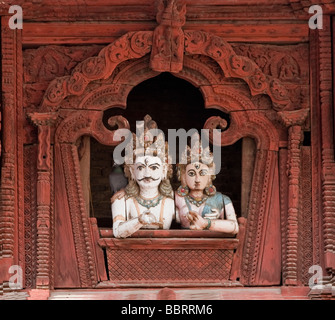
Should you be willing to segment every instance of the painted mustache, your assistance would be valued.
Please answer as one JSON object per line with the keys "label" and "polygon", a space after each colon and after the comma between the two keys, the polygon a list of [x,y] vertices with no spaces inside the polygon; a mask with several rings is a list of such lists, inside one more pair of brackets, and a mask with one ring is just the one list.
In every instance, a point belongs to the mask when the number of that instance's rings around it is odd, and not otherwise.
{"label": "painted mustache", "polygon": [[137,180],[140,181],[149,181],[147,182],[152,181],[158,181],[159,179],[160,178],[155,179],[151,177],[144,177],[144,178]]}

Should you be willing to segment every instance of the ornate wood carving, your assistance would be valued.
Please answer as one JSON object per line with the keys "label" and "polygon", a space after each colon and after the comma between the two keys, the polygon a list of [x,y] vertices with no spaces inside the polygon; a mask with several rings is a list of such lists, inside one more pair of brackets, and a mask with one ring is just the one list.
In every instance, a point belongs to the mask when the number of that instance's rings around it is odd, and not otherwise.
{"label": "ornate wood carving", "polygon": [[60,78],[56,78],[49,86],[45,94],[42,102],[41,111],[56,111],[63,99],[70,95],[82,95],[89,82],[96,80],[108,78],[112,73],[117,65],[126,60],[139,58],[150,52],[152,43],[152,32],[130,32],[120,38],[110,45],[106,47],[100,52],[98,56],[89,58],[81,63],[73,70],[72,75]]}
{"label": "ornate wood carving", "polygon": [[36,224],[37,238],[37,257],[36,284],[37,288],[43,288],[48,289],[51,285],[51,271],[50,269],[52,264],[51,257],[52,248],[51,233],[52,235],[51,227],[52,187],[53,183],[52,179],[53,171],[51,167],[51,152],[50,127],[55,123],[57,116],[53,113],[40,114],[34,113],[29,115],[30,119],[38,128],[37,174],[37,220]]}
{"label": "ornate wood carving", "polygon": [[278,79],[265,75],[256,64],[249,59],[237,55],[229,44],[219,37],[202,31],[185,31],[185,52],[188,54],[201,54],[206,55],[214,59],[220,66],[227,77],[240,78],[247,82],[252,95],[267,94],[272,98],[274,108],[276,111],[283,109],[289,110],[293,108],[292,102],[289,97],[287,91]]}
{"label": "ornate wood carving", "polygon": [[[265,260],[264,266],[260,264],[263,259],[263,252],[265,245],[265,240],[266,236],[265,227],[268,222],[270,212],[276,208],[276,204],[272,202],[272,208],[270,209],[272,191],[274,180],[274,170],[276,166],[277,156],[276,152],[264,150],[257,150],[256,161],[254,171],[254,176],[249,205],[247,233],[244,252],[242,275],[242,283],[250,285],[265,284],[272,284],[271,282],[280,281],[280,266],[278,270],[278,261],[280,263],[280,258],[277,251],[277,256],[271,266],[267,265],[269,262]],[[266,272],[266,268],[273,273],[271,277],[265,276],[262,280],[261,271]],[[271,230],[277,233],[276,237],[278,238],[278,234],[279,230],[275,231],[275,227]],[[273,241],[277,242],[278,239],[274,239]],[[272,219],[272,224],[276,221]],[[268,242],[266,245],[270,245]]]}
{"label": "ornate wood carving", "polygon": [[280,207],[281,215],[280,213],[281,221],[281,234],[282,242],[281,240],[282,260],[282,278],[285,279],[287,278],[287,230],[288,220],[287,222],[288,216],[288,193],[289,185],[287,172],[288,154],[288,150],[285,148],[281,148],[279,151],[279,167],[280,175],[279,179],[280,187]]}
{"label": "ornate wood carving", "polygon": [[22,119],[22,55],[21,30],[11,30],[8,26],[8,17],[1,17],[1,45],[2,61],[1,65],[2,83],[1,119],[2,123],[1,134],[1,158],[0,204],[0,284],[6,286],[9,276],[8,269],[11,265],[20,264],[24,268],[24,244],[23,197],[23,184],[19,182],[23,181],[23,160],[22,137],[22,131],[18,124]]}
{"label": "ornate wood carving", "polygon": [[27,288],[34,288],[36,280],[36,265],[37,261],[36,252],[36,245],[37,231],[36,227],[37,215],[37,199],[36,190],[37,172],[37,168],[35,159],[37,158],[37,145],[27,146],[24,149],[24,190],[25,204],[24,213],[25,211],[24,220],[24,230],[25,252],[25,284]]}
{"label": "ornate wood carving", "polygon": [[[146,279],[142,286],[159,286],[167,282],[173,286],[201,284],[215,284],[221,286],[238,286],[242,285],[236,280],[239,271],[240,257],[233,262],[234,254],[232,250],[236,249],[241,253],[241,245],[238,238],[227,238],[223,233],[211,232],[207,233],[203,231],[190,232],[190,230],[141,230],[128,239],[121,239],[110,238],[111,233],[105,233],[98,242],[101,247],[106,248],[109,274],[110,280],[104,286],[130,286],[142,279]],[[244,219],[239,221],[242,227],[240,237],[244,237]],[[201,239],[204,235],[207,239]],[[168,261],[174,261],[173,265]]]}
{"label": "ornate wood carving", "polygon": [[331,27],[330,17],[326,16],[324,20],[324,29],[319,31],[319,39],[320,75],[320,97],[321,101],[320,105],[321,115],[321,129],[322,151],[322,193],[323,215],[324,247],[325,267],[334,277],[335,271],[335,225],[334,221],[335,207],[335,170],[334,147],[334,124],[328,119],[332,119],[333,97],[332,88],[333,90],[332,75],[332,59],[331,52],[332,48]]}
{"label": "ornate wood carving", "polygon": [[40,105],[45,91],[52,80],[58,77],[68,76],[77,64],[88,58],[98,54],[102,47],[93,45],[92,46],[66,47],[52,45],[48,46],[44,46],[37,49],[27,49],[23,51],[24,79],[25,84],[24,89],[24,108],[31,108],[31,105],[38,106]]}
{"label": "ornate wood carving", "polygon": [[302,44],[282,47],[274,45],[239,44],[232,44],[234,51],[238,54],[250,58],[262,71],[266,75],[271,76],[280,80],[286,89],[295,109],[308,108],[310,103],[309,98],[309,66],[308,62],[305,58],[308,54],[308,46]]}
{"label": "ornate wood carving", "polygon": [[184,48],[184,34],[181,28],[185,23],[186,5],[182,0],[167,0],[169,1],[160,0],[158,3],[157,21],[159,25],[154,31],[153,40],[153,45],[151,53],[151,57],[150,66],[153,70],[161,72],[170,72],[177,73],[182,70],[183,66]]}
{"label": "ornate wood carving", "polygon": [[[90,135],[96,139],[101,143],[107,145],[115,145],[119,143],[113,140],[115,131],[110,131],[105,128],[102,122],[102,111],[97,111],[88,110],[84,112],[79,111],[75,113],[60,113],[61,120],[57,127],[55,135],[56,151],[60,153],[59,158],[62,163],[57,163],[56,168],[61,167],[59,174],[64,175],[64,186],[66,190],[71,225],[69,226],[73,235],[74,247],[74,253],[78,269],[79,287],[91,287],[96,285],[98,281],[98,271],[99,267],[96,264],[96,255],[90,228],[89,216],[86,209],[83,193],[80,175],[78,152],[75,143],[80,136],[85,135]],[[112,126],[116,126],[119,128],[130,128],[127,120],[120,116],[109,118],[108,123]],[[66,216],[66,212],[58,211],[58,220],[64,220],[63,224],[65,224]],[[65,249],[62,243],[58,243],[57,251]],[[75,274],[77,270],[72,270],[69,264],[69,273]],[[60,277],[63,271],[57,271],[57,276]],[[73,279],[69,283],[72,285],[76,285]],[[58,223],[55,228],[59,228]],[[56,263],[60,262],[57,258]],[[61,182],[57,181],[58,185]]]}
{"label": "ornate wood carving", "polygon": [[[83,287],[91,287],[97,283],[97,269],[89,222],[82,195],[77,151],[74,144],[81,135],[90,135],[105,145],[115,145],[113,133],[102,126],[102,112],[108,108],[116,106],[126,107],[126,96],[135,85],[164,71],[175,72],[177,76],[190,82],[199,88],[203,94],[206,108],[215,108],[230,114],[230,126],[220,117],[208,119],[204,127],[211,129],[219,127],[223,130],[220,141],[223,146],[229,145],[246,136],[254,138],[257,144],[257,153],[248,213],[248,220],[243,257],[242,282],[247,285],[263,285],[280,284],[281,264],[279,247],[283,248],[285,284],[298,284],[303,277],[298,271],[302,259],[299,255],[300,241],[299,234],[304,227],[299,222],[299,211],[302,207],[299,197],[303,191],[300,178],[307,168],[301,168],[301,140],[309,105],[307,89],[308,81],[308,68],[301,58],[307,50],[305,45],[295,46],[289,51],[257,45],[230,45],[219,37],[206,32],[191,30],[183,32],[185,13],[182,3],[171,1],[161,1],[161,11],[156,19],[160,24],[155,31],[129,32],[101,50],[97,56],[87,56],[81,51],[64,57],[57,48],[44,48],[39,52],[46,60],[46,65],[41,67],[41,73],[34,73],[31,67],[34,63],[27,62],[27,80],[50,82],[41,103],[35,121],[39,126],[38,176],[37,180],[39,193],[37,226],[38,230],[38,284],[46,286],[52,282],[50,269],[40,259],[51,259],[52,253],[44,251],[48,247],[53,248],[50,238],[52,231],[52,201],[46,194],[52,195],[52,162],[50,157],[42,157],[51,153],[53,140],[55,141],[56,169],[63,179],[56,187],[64,189],[56,201],[58,213],[68,205],[69,230],[73,235],[74,259],[78,269],[78,283],[77,272],[73,272],[73,283]],[[333,238],[332,221],[332,160],[330,156],[332,147],[324,137],[323,166],[324,170],[323,183],[324,199],[323,204],[327,212],[324,224],[326,232],[325,244],[327,253],[332,253]],[[326,72],[321,80],[322,87],[323,119],[329,117],[329,57],[325,53],[320,67]],[[44,122],[38,123],[37,119],[44,120],[42,115],[54,112],[58,115],[55,132]],[[128,128],[127,120],[120,118],[110,120],[120,127]],[[48,72],[45,66],[53,65],[54,61],[63,68],[55,72]],[[324,48],[329,48],[328,33],[320,40]],[[329,135],[330,126],[324,126],[323,137]],[[68,202],[63,206],[58,204],[62,196]],[[281,148],[278,161],[279,147],[285,147],[288,140],[288,151]],[[280,243],[280,232],[284,233],[283,244]],[[281,127],[277,119],[282,121],[288,129]],[[66,218],[65,213],[56,219]],[[174,12],[181,18],[176,20]],[[287,165],[288,181],[285,175]],[[284,205],[288,198],[288,208]],[[161,38],[169,39],[162,43]],[[48,273],[49,279],[43,278]]]}
{"label": "ornate wood carving", "polygon": [[69,204],[74,239],[81,287],[91,287],[97,283],[97,275],[95,262],[95,258],[93,255],[93,245],[91,241],[89,222],[84,200],[82,194],[82,188],[80,178],[78,154],[76,146],[71,144],[65,144],[60,147],[62,158]]}
{"label": "ornate wood carving", "polygon": [[309,282],[310,276],[309,269],[313,264],[313,250],[312,217],[312,196],[311,159],[311,151],[309,146],[303,146],[301,149],[301,174],[300,193],[299,197],[300,205],[300,210],[299,214],[298,219],[301,222],[298,235],[299,243],[299,254],[298,258],[299,264],[298,269],[299,267],[298,279],[306,286]]}
{"label": "ornate wood carving", "polygon": [[289,129],[288,161],[287,166],[289,183],[288,190],[288,209],[287,224],[286,247],[285,254],[286,252],[286,263],[285,270],[286,272],[285,285],[296,285],[299,283],[298,276],[298,254],[299,246],[298,248],[299,224],[299,213],[301,209],[299,199],[300,192],[301,164],[301,145],[303,138],[302,126],[306,120],[309,110],[307,109],[302,109],[302,110],[290,112],[278,112],[283,122]]}
{"label": "ornate wood carving", "polygon": [[[275,184],[272,174],[276,164],[276,157],[271,152],[277,153],[278,149],[279,138],[277,130],[272,124],[265,112],[256,112],[253,103],[240,94],[235,88],[228,88],[218,85],[218,76],[222,77],[221,73],[216,74],[208,65],[208,59],[196,59],[200,56],[186,56],[184,62],[185,68],[177,75],[193,83],[203,91],[207,107],[215,106],[227,112],[233,111],[231,124],[228,130],[222,133],[221,145],[229,145],[244,136],[250,136],[256,139],[258,149],[265,150],[257,154],[260,159],[268,159],[269,174],[259,179],[257,184],[255,179],[253,190],[255,197],[259,194],[259,189],[263,190],[264,201],[258,203],[248,214],[256,221],[261,211],[261,221],[259,225],[254,224],[249,226],[246,243],[251,242],[256,244],[249,249],[249,255],[243,260],[255,271],[254,275],[244,274],[245,284],[270,283],[279,283],[280,279],[271,280],[259,274],[259,268],[266,256],[262,254],[265,238],[260,238],[263,234],[266,221],[275,217],[268,217],[270,210],[268,199],[272,199],[273,188],[268,186]],[[63,108],[59,118],[65,118],[59,125],[56,131],[56,140],[62,143],[72,143],[80,136],[84,134],[92,135],[104,144],[113,144],[112,134],[101,127],[101,111],[113,105],[125,105],[121,95],[113,101],[101,100],[104,95],[108,96],[109,88],[127,93],[131,88],[126,82],[127,77],[135,73],[134,85],[157,74],[148,68],[149,59],[144,56],[141,60],[125,63],[124,69],[121,69],[101,86],[96,83],[87,84],[84,96],[72,95],[59,105]],[[75,106],[79,109],[76,114],[69,111],[65,112],[69,108]],[[258,170],[265,167],[266,162],[259,160]],[[264,158],[260,155],[270,149],[268,156]],[[84,213],[74,213],[71,205],[72,214],[77,217]],[[76,192],[74,191],[67,196],[70,200]],[[251,112],[241,112],[241,106],[246,110]],[[253,238],[254,234],[258,234],[256,242]],[[81,249],[77,246],[76,251],[80,253]],[[221,68],[213,59],[213,66],[217,65]],[[86,109],[96,109],[95,113]],[[274,237],[271,243],[275,244],[276,240]],[[63,162],[64,171],[68,170]],[[81,283],[86,283],[82,276]],[[217,126],[215,121],[210,125]],[[280,269],[275,272],[280,275]],[[76,235],[81,232],[74,231]],[[210,127],[206,123],[205,128]],[[98,130],[102,130],[100,135]]]}

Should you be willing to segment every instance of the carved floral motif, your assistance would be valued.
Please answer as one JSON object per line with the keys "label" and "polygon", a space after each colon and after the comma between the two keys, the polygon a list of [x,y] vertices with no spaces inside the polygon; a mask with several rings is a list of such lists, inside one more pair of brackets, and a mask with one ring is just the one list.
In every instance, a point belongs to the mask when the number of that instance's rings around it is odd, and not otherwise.
{"label": "carved floral motif", "polygon": [[252,95],[263,94],[268,94],[271,98],[273,102],[273,106],[276,111],[283,110],[292,110],[294,107],[286,89],[280,82],[272,77],[263,74],[259,67],[251,60],[242,56],[236,55],[236,54],[231,46],[219,37],[200,31],[185,31],[185,50],[187,54],[204,54],[216,60],[222,69],[226,77],[230,77],[239,78],[245,81],[249,86]]}
{"label": "carved floral motif", "polygon": [[83,93],[90,81],[108,78],[113,72],[117,64],[129,59],[139,58],[150,52],[152,41],[152,32],[138,31],[140,32],[130,32],[120,38],[110,45],[101,50],[98,56],[87,59],[78,65],[73,71],[72,75],[58,78],[52,81],[45,93],[41,108],[41,110],[49,110],[49,111],[57,109],[62,101],[69,95],[79,95]]}

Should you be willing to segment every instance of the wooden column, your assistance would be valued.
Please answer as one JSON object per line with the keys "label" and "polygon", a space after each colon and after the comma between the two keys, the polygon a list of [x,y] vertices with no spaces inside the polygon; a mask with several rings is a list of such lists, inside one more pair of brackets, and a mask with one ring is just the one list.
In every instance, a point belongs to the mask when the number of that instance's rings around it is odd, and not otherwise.
{"label": "wooden column", "polygon": [[305,109],[289,112],[278,112],[284,125],[288,127],[288,160],[287,164],[288,180],[288,209],[286,233],[286,264],[284,267],[285,272],[284,285],[298,285],[298,250],[299,210],[301,210],[299,201],[300,193],[301,161],[301,144],[303,140],[303,132],[302,127],[307,117],[309,110]]}
{"label": "wooden column", "polygon": [[1,134],[2,142],[1,147],[0,201],[0,285],[8,281],[9,277],[8,270],[11,265],[19,265],[24,269],[24,261],[20,258],[24,257],[24,246],[21,238],[23,229],[22,221],[23,203],[23,184],[21,183],[23,175],[23,161],[22,128],[19,123],[22,117],[22,43],[21,30],[11,30],[8,25],[8,21],[9,17],[3,16],[1,20],[1,100]]}
{"label": "wooden column", "polygon": [[36,287],[39,289],[49,289],[51,284],[50,282],[51,272],[51,263],[52,263],[50,254],[52,245],[50,236],[51,234],[51,199],[52,179],[51,150],[51,127],[54,123],[57,117],[57,115],[53,113],[34,113],[29,115],[31,120],[38,128],[38,144],[37,167],[37,260]]}
{"label": "wooden column", "polygon": [[251,138],[243,138],[242,147],[242,170],[241,203],[241,216],[247,218],[247,214],[252,184],[256,153],[256,146],[254,140]]}
{"label": "wooden column", "polygon": [[332,57],[331,16],[324,16],[324,28],[319,31],[319,53],[320,65],[319,74],[320,96],[321,130],[322,152],[321,174],[322,186],[323,223],[324,245],[324,252],[325,268],[334,275],[335,273],[335,170],[334,147],[334,129],[332,109],[333,107],[333,100]]}

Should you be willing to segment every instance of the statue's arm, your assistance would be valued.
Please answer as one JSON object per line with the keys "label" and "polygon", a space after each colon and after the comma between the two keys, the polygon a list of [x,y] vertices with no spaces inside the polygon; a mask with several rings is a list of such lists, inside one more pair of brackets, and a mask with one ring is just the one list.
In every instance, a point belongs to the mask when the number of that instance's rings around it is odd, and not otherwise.
{"label": "statue's arm", "polygon": [[236,216],[234,208],[232,202],[228,203],[230,204],[225,205],[225,207],[226,219],[217,219],[211,220],[211,222],[209,230],[227,233],[232,234],[237,234],[239,230],[238,222]]}
{"label": "statue's arm", "polygon": [[119,238],[125,238],[130,236],[137,231],[144,225],[139,222],[139,220],[137,217],[129,220],[127,220],[126,205],[126,201],[124,195],[122,197],[122,192],[119,192],[113,196],[112,201],[111,210],[112,208],[113,224],[113,231],[114,237]]}
{"label": "statue's arm", "polygon": [[237,234],[239,230],[239,227],[236,215],[235,210],[233,206],[232,202],[229,203],[225,205],[226,220],[220,220],[222,221],[226,221],[230,223],[232,227],[234,227],[233,231],[230,233]]}
{"label": "statue's arm", "polygon": [[237,234],[239,230],[238,222],[236,216],[235,210],[231,201],[228,202],[230,203],[226,203],[225,206],[226,219],[215,219],[203,218],[199,215],[190,212],[189,217],[191,224],[191,229],[201,230],[204,229],[210,229],[208,230],[232,234]]}

